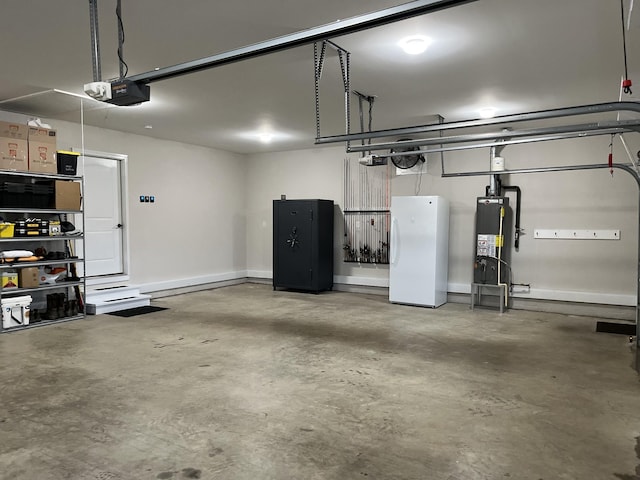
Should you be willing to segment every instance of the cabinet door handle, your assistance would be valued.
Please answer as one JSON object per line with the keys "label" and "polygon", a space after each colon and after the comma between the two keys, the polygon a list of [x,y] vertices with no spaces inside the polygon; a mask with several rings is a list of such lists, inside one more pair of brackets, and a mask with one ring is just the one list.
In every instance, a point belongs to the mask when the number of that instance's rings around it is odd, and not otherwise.
{"label": "cabinet door handle", "polygon": [[119,223],[119,224],[116,225],[116,228],[120,229],[121,227],[122,229],[123,225]]}
{"label": "cabinet door handle", "polygon": [[391,261],[390,259],[392,265],[395,265],[397,260],[398,240],[397,232],[398,228],[397,222],[397,218],[392,217],[391,228],[391,239],[389,247],[390,251]]}

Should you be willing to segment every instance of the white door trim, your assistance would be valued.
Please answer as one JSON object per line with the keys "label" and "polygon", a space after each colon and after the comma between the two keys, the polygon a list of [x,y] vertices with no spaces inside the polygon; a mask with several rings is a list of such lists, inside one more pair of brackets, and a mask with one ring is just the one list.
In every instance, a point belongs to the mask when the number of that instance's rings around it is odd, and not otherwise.
{"label": "white door trim", "polygon": [[102,158],[120,161],[120,179],[121,187],[120,191],[121,197],[122,221],[123,225],[122,236],[123,274],[98,276],[86,279],[86,284],[91,286],[130,281],[130,270],[129,227],[128,180],[128,155],[90,150],[85,150],[84,153],[80,147],[73,150],[80,152],[85,157]]}

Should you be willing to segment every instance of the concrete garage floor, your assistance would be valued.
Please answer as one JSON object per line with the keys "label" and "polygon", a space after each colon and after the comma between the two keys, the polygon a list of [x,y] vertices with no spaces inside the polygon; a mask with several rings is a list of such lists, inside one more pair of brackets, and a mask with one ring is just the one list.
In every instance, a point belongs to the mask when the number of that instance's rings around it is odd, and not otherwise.
{"label": "concrete garage floor", "polygon": [[640,388],[626,337],[594,333],[596,319],[520,311],[499,314],[488,310],[470,311],[467,305],[449,304],[436,310],[392,305],[382,296],[333,292],[317,295],[272,290],[268,285],[247,284],[162,299],[154,303],[171,309],[128,319],[104,315],[81,321],[0,336],[0,478],[13,480],[110,479],[418,479],[473,480],[639,479],[640,465]]}

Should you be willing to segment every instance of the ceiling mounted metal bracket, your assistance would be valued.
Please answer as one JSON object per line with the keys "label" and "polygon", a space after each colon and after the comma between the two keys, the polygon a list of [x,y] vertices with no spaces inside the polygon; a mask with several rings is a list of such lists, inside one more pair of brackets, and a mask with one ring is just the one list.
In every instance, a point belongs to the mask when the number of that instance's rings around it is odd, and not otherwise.
{"label": "ceiling mounted metal bracket", "polygon": [[316,134],[320,136],[320,116],[319,93],[319,84],[323,70],[326,47],[326,42],[321,42],[321,46],[319,49],[318,43],[314,43],[314,77],[315,99],[315,110],[316,130]]}
{"label": "ceiling mounted metal bracket", "polygon": [[[350,52],[330,41],[326,40],[314,43],[314,74],[315,106],[316,134],[320,135],[321,128],[320,119],[321,121],[320,110],[320,84],[326,56],[326,48],[330,47],[335,50],[338,54],[342,78],[342,85],[344,100],[345,122],[345,129],[346,135],[350,135],[350,112],[351,108],[350,99]],[[351,145],[347,142],[347,149]]]}
{"label": "ceiling mounted metal bracket", "polygon": [[[376,97],[374,95],[370,95],[364,94],[356,90],[353,90],[352,93],[358,97],[358,107],[360,128],[360,132],[365,132],[364,115],[364,102],[367,102],[368,106],[368,131],[371,131],[372,127],[373,117],[373,106]],[[365,146],[365,139],[361,139],[361,145]],[[362,152],[363,157],[371,152]],[[367,143],[371,143],[370,138]]]}
{"label": "ceiling mounted metal bracket", "polygon": [[95,82],[102,81],[101,62],[99,35],[98,26],[99,28],[98,15],[98,0],[89,0],[90,25],[91,45],[93,80]]}

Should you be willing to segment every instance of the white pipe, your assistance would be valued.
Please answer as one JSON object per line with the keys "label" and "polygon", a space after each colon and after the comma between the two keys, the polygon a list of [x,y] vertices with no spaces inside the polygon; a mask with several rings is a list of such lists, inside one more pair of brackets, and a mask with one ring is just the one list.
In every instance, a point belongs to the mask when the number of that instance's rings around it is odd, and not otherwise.
{"label": "white pipe", "polygon": [[[490,177],[490,182],[489,195],[493,196],[497,195],[497,180],[498,176],[493,173]],[[490,149],[490,170],[493,170],[493,161],[496,155],[496,147],[492,146]]]}

